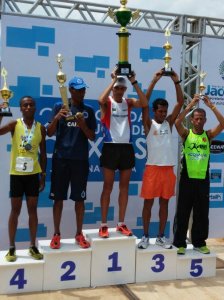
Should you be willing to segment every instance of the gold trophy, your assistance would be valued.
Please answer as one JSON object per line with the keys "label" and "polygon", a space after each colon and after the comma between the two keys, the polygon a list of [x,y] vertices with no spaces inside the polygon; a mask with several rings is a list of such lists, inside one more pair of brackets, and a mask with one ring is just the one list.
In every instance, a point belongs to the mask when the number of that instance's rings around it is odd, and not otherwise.
{"label": "gold trophy", "polygon": [[131,69],[131,65],[128,61],[128,43],[129,35],[131,35],[128,31],[126,27],[127,25],[132,23],[135,20],[139,18],[140,14],[139,10],[133,11],[132,13],[130,9],[126,8],[127,0],[120,0],[121,6],[118,10],[114,10],[110,8],[108,8],[108,15],[112,18],[114,22],[121,25],[120,29],[119,30],[116,34],[118,35],[119,39],[119,60],[117,66],[118,67],[117,72],[118,75],[130,75],[133,73]]}
{"label": "gold trophy", "polygon": [[3,67],[1,72],[1,76],[2,76],[4,81],[3,86],[3,87],[0,91],[0,95],[3,100],[3,105],[0,109],[0,116],[5,116],[9,117],[13,115],[12,114],[10,110],[9,103],[9,99],[13,97],[13,92],[7,88],[6,77],[7,79],[7,70]]}
{"label": "gold trophy", "polygon": [[66,74],[62,72],[62,64],[64,60],[64,59],[61,54],[58,54],[57,57],[57,61],[59,68],[59,70],[56,76],[57,80],[59,84],[59,88],[63,104],[68,111],[68,115],[66,117],[66,121],[69,121],[83,117],[83,115],[81,112],[77,112],[76,115],[72,115],[71,111],[70,111],[68,98],[67,93],[67,87],[63,85],[66,81]]}
{"label": "gold trophy", "polygon": [[[202,101],[204,100],[203,92],[206,88],[206,87],[203,81],[204,81],[205,77],[206,77],[207,73],[203,71],[201,71],[199,75],[200,79],[199,90],[199,100],[203,100]],[[185,117],[186,118],[190,115],[191,115],[193,111],[198,107],[196,106],[195,105],[192,109]]]}
{"label": "gold trophy", "polygon": [[64,60],[61,54],[58,54],[57,57],[57,61],[59,68],[59,70],[56,76],[57,80],[59,84],[59,88],[62,100],[63,103],[66,109],[69,110],[68,98],[67,93],[67,87],[63,85],[66,81],[66,73],[65,75],[62,71],[62,64]]}
{"label": "gold trophy", "polygon": [[200,79],[199,90],[200,100],[203,100],[203,91],[205,90],[206,86],[204,84],[204,82],[203,82],[207,74],[206,72],[202,71],[201,71],[199,75]]}
{"label": "gold trophy", "polygon": [[164,43],[163,47],[165,50],[165,55],[163,59],[164,59],[165,65],[164,63],[163,74],[165,76],[171,76],[173,73],[172,69],[169,65],[170,60],[172,59],[169,52],[172,48],[172,46],[169,42],[169,40],[168,40],[171,35],[171,33],[169,29],[170,28],[167,28],[164,35],[165,35],[166,39],[167,39],[165,45]]}

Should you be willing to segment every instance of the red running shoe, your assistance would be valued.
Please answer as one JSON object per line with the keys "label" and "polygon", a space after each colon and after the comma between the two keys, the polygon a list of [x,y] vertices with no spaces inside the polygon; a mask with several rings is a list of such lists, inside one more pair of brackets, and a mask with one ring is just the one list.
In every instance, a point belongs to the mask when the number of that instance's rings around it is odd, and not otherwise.
{"label": "red running shoe", "polygon": [[90,243],[86,240],[83,234],[84,233],[81,233],[77,235],[76,234],[75,239],[77,244],[82,248],[88,248],[90,247]]}
{"label": "red running shoe", "polygon": [[54,249],[59,249],[61,245],[60,242],[61,237],[60,234],[55,234],[52,239],[50,245],[51,248]]}
{"label": "red running shoe", "polygon": [[120,226],[117,225],[116,230],[117,231],[124,235],[128,236],[132,236],[133,234],[131,230],[129,230],[125,224],[123,224]]}
{"label": "red running shoe", "polygon": [[102,238],[109,238],[108,226],[101,226],[99,230],[99,236]]}

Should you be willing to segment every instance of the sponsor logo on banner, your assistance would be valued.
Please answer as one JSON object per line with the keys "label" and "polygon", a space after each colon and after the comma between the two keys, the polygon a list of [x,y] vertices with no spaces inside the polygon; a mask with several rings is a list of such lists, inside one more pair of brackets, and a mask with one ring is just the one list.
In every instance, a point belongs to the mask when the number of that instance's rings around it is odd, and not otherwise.
{"label": "sponsor logo on banner", "polygon": [[223,201],[223,193],[210,193],[210,201]]}
{"label": "sponsor logo on banner", "polygon": [[224,151],[224,141],[218,140],[213,140],[210,146],[210,149],[211,153],[216,154],[223,153]]}
{"label": "sponsor logo on banner", "polygon": [[211,183],[221,183],[222,175],[222,170],[220,169],[211,169],[210,172],[210,179]]}

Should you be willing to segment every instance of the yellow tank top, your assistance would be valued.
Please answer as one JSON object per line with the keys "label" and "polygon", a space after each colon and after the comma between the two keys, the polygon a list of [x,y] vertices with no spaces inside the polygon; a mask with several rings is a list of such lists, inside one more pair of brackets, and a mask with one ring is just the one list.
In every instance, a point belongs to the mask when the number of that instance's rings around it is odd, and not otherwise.
{"label": "yellow tank top", "polygon": [[[15,127],[14,133],[12,137],[11,159],[10,174],[13,175],[29,175],[39,173],[41,172],[41,168],[39,162],[39,154],[38,156],[39,145],[42,139],[41,128],[41,124],[37,121],[33,134],[31,142],[30,140],[31,149],[27,151],[24,147],[26,142],[25,127],[24,127],[22,119],[17,119],[17,123]],[[28,129],[28,134],[30,133],[30,129]]]}

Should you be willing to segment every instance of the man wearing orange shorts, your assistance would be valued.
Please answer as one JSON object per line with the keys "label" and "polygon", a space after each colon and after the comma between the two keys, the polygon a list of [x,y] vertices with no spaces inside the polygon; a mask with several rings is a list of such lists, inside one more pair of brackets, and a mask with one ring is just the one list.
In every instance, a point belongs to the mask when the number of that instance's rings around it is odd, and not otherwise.
{"label": "man wearing orange shorts", "polygon": [[[182,91],[180,85],[179,86],[180,81],[177,74],[174,71],[171,77],[175,85],[177,102],[171,114],[167,116],[168,108],[168,102],[164,99],[156,99],[153,103],[154,120],[149,117],[149,107],[143,108],[142,110],[143,124],[146,136],[147,150],[147,160],[145,170],[143,176],[143,180],[141,193],[141,197],[144,198],[144,204],[142,214],[144,235],[138,245],[138,248],[145,249],[149,246],[149,226],[151,215],[151,211],[155,197],[159,197],[159,203],[160,207],[159,212],[159,231],[156,240],[156,244],[167,249],[173,248],[172,247],[165,238],[164,233],[168,215],[168,204],[169,200],[175,193],[175,187],[176,177],[173,170],[175,163],[175,159],[172,147],[172,127],[181,109],[184,102]],[[150,99],[153,89],[158,81],[163,75],[163,70],[161,70],[155,74],[151,83],[148,88],[146,95],[147,99]]]}

